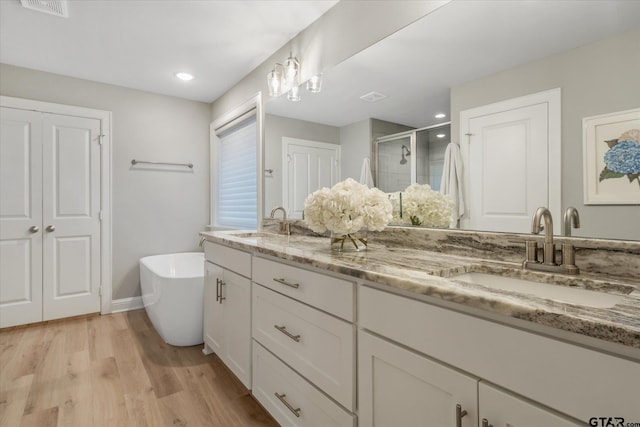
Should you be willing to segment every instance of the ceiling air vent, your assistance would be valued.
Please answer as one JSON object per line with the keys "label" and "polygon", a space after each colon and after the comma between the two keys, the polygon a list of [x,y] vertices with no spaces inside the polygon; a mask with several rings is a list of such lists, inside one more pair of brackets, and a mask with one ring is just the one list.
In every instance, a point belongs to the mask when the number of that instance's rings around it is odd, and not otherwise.
{"label": "ceiling air vent", "polygon": [[53,15],[64,18],[68,18],[67,0],[21,0],[23,7],[33,10]]}
{"label": "ceiling air vent", "polygon": [[388,96],[383,94],[373,91],[361,96],[360,99],[361,99],[368,102],[373,103],[377,102],[387,97]]}

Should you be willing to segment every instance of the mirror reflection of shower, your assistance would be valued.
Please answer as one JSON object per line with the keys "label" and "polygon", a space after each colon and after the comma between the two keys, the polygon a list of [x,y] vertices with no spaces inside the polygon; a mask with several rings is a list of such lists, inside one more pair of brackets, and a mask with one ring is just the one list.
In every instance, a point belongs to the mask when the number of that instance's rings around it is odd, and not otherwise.
{"label": "mirror reflection of shower", "polygon": [[407,163],[406,156],[410,156],[411,154],[410,150],[408,149],[406,145],[402,145],[401,150],[401,157],[400,164],[403,165]]}

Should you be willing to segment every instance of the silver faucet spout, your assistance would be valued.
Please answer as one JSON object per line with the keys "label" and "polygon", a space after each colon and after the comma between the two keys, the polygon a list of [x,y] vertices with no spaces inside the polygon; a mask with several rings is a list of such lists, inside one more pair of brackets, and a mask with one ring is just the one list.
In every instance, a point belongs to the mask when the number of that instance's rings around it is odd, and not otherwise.
{"label": "silver faucet spout", "polygon": [[275,218],[275,216],[274,216],[277,211],[282,211],[283,215],[283,220],[287,220],[287,216],[285,208],[281,206],[280,206],[273,209],[272,210],[270,216],[270,218]]}
{"label": "silver faucet spout", "polygon": [[[531,232],[538,235],[543,228],[545,231],[545,244],[549,243],[553,243],[553,222],[552,217],[550,212],[547,208],[543,207],[539,207],[536,211],[533,218],[532,224],[532,228]],[[541,222],[544,221],[544,227],[541,227]]]}
{"label": "silver faucet spout", "polygon": [[283,218],[280,222],[280,233],[283,234],[289,235],[290,233],[290,224],[287,220],[287,216],[285,208],[281,206],[272,209],[270,216],[273,219],[276,212],[281,210],[283,214]]}
{"label": "silver faucet spout", "polygon": [[565,210],[563,219],[564,221],[564,227],[563,232],[565,236],[571,236],[572,224],[574,228],[580,228],[580,219],[578,211],[575,207],[569,207]]}

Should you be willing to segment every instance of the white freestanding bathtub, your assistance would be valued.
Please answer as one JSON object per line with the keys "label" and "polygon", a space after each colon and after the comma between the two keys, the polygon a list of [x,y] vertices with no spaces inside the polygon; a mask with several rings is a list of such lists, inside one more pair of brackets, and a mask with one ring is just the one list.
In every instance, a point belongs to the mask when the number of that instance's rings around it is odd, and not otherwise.
{"label": "white freestanding bathtub", "polygon": [[140,259],[140,277],[143,303],[147,313],[156,330],[167,343],[176,346],[190,346],[203,343],[203,301],[204,279],[204,254],[200,252],[149,256]]}

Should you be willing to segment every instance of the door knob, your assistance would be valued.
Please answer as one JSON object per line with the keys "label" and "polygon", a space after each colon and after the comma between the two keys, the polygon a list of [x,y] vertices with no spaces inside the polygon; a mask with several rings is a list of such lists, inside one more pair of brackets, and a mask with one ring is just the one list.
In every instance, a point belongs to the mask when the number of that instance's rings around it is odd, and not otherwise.
{"label": "door knob", "polygon": [[35,225],[31,227],[30,226],[29,231],[32,233],[37,233],[39,231],[39,227]]}
{"label": "door knob", "polygon": [[54,225],[50,225],[46,227],[46,231],[51,232],[55,231],[55,227]]}

